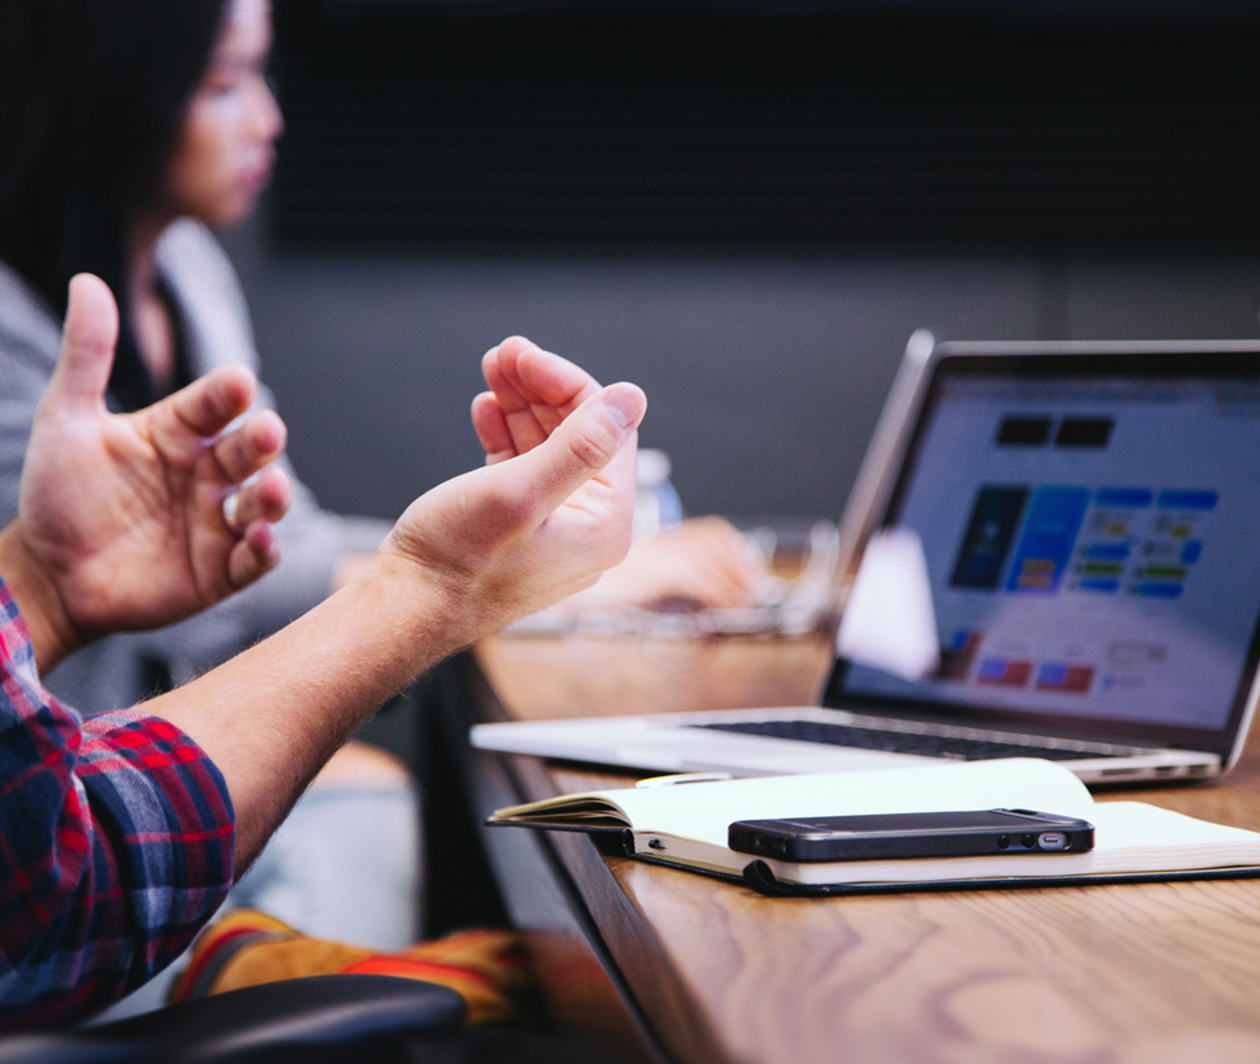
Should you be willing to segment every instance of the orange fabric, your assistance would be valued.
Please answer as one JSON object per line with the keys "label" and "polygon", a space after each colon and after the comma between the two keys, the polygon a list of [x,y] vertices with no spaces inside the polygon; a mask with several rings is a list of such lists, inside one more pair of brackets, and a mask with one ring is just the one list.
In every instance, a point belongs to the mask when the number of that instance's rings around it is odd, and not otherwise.
{"label": "orange fabric", "polygon": [[[276,919],[252,910],[236,910],[206,929],[193,946],[190,963],[171,993],[172,1002],[199,994],[213,994],[266,982],[314,975],[363,973],[401,976],[447,986],[461,994],[467,1003],[469,1024],[492,1023],[524,1018],[532,987],[522,941],[515,932],[486,929],[457,933],[392,954],[304,936]],[[217,964],[222,967],[207,979]]]}

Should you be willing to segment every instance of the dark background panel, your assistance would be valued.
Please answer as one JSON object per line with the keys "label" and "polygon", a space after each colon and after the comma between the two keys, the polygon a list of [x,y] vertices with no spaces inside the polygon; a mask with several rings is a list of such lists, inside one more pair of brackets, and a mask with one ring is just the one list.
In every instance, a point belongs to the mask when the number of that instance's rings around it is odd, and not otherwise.
{"label": "dark background panel", "polygon": [[1210,5],[1193,18],[1035,16],[1037,6],[959,3],[950,15],[906,5],[646,4],[478,5],[337,3],[282,5],[277,71],[291,125],[271,223],[275,239],[289,246],[412,247],[419,242],[563,244],[719,241],[729,246],[849,247],[858,242],[931,239],[963,244],[1254,241],[1260,232],[1255,182],[1260,171],[1260,121],[1251,71],[1260,35],[1250,20],[1209,18]]}
{"label": "dark background panel", "polygon": [[300,471],[331,507],[392,515],[418,490],[478,460],[466,413],[483,349],[517,331],[582,361],[605,380],[628,376],[646,386],[652,403],[643,441],[669,450],[686,507],[741,516],[838,513],[907,335],[920,325],[957,338],[1255,336],[1260,238],[1260,117],[1253,68],[1260,28],[1253,5],[963,3],[570,3],[389,0],[278,0],[275,77],[289,123],[276,182],[259,217],[227,239],[246,281],[269,380],[293,429],[291,449]]}

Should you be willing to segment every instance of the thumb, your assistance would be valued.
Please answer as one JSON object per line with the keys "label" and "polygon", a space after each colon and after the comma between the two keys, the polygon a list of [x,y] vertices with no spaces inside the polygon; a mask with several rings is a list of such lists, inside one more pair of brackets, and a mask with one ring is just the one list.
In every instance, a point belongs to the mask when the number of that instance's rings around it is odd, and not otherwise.
{"label": "thumb", "polygon": [[60,355],[47,391],[47,397],[67,406],[100,403],[108,386],[119,329],[119,318],[116,304],[108,286],[99,278],[90,274],[79,274],[71,279]]}
{"label": "thumb", "polygon": [[[547,439],[530,451],[494,468],[503,469],[532,501],[538,512],[549,513],[588,481],[610,464],[644,418],[647,401],[644,392],[634,384],[622,382],[607,387],[587,400],[560,423]],[[613,485],[633,490],[634,469],[628,466],[622,473],[627,485]]]}

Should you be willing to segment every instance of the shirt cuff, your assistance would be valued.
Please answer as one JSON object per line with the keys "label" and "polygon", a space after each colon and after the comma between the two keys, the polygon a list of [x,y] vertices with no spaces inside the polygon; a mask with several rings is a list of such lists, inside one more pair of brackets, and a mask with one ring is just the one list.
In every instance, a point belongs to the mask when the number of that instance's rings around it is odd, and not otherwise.
{"label": "shirt cuff", "polygon": [[167,721],[131,709],[107,712],[85,720],[75,771],[85,790],[95,818],[117,860],[119,879],[131,913],[130,925],[143,939],[143,949],[135,953],[136,977],[141,981],[173,961],[220,906],[231,886],[234,873],[234,812],[226,783],[219,769],[190,737]]}

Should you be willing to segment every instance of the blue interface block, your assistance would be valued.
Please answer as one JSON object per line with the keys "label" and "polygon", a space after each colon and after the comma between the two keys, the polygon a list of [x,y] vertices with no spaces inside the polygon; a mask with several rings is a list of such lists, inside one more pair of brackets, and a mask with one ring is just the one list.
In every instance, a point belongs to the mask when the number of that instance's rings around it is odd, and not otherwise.
{"label": "blue interface block", "polygon": [[1095,494],[1095,505],[1101,508],[1140,508],[1150,506],[1154,498],[1153,492],[1149,489],[1131,488],[1101,488]]}
{"label": "blue interface block", "polygon": [[1112,544],[1099,544],[1091,544],[1086,550],[1086,557],[1091,560],[1124,561],[1130,557],[1131,551],[1130,545],[1126,543]]}
{"label": "blue interface block", "polygon": [[1217,493],[1212,491],[1178,490],[1160,491],[1158,502],[1159,508],[1168,509],[1199,510],[1205,511],[1214,509],[1217,505],[1218,497]]}
{"label": "blue interface block", "polygon": [[1037,684],[1041,686],[1062,686],[1067,676],[1067,665],[1059,663],[1044,663],[1038,668],[1036,679]]}
{"label": "blue interface block", "polygon": [[977,678],[981,680],[1000,681],[1005,673],[1007,663],[1005,659],[991,658],[982,661],[977,671]]}
{"label": "blue interface block", "polygon": [[1120,587],[1119,579],[1083,579],[1078,582],[1076,586],[1078,590],[1101,593],[1116,593]]}
{"label": "blue interface block", "polygon": [[1090,493],[1086,488],[1049,486],[1035,490],[1006,585],[1007,591],[1047,593],[1056,591],[1072,552],[1075,540],[1090,500]]}
{"label": "blue interface block", "polygon": [[1137,586],[1136,591],[1139,596],[1157,598],[1172,599],[1180,597],[1185,586],[1180,583],[1174,583],[1154,581],[1145,581]]}

